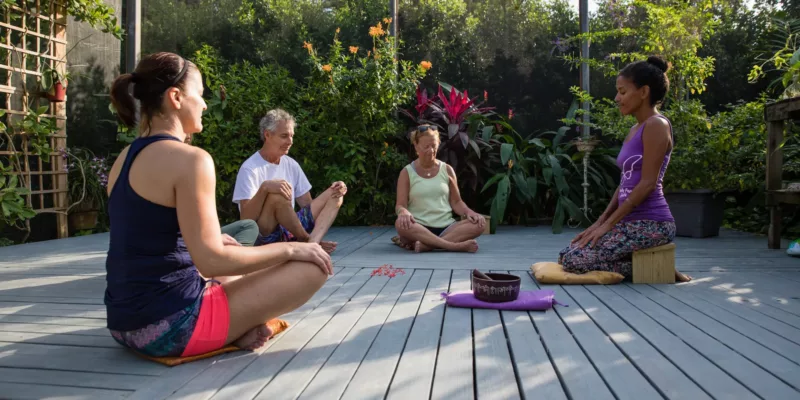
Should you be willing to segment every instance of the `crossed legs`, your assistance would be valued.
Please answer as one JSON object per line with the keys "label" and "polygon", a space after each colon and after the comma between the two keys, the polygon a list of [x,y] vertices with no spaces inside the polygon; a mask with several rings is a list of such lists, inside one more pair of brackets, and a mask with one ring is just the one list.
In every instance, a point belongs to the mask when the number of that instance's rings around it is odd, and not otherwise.
{"label": "crossed legs", "polygon": [[400,241],[404,243],[406,248],[412,249],[416,252],[421,252],[430,251],[434,249],[442,249],[450,251],[463,252],[476,252],[478,249],[478,244],[474,239],[482,233],[483,229],[477,224],[465,220],[457,222],[448,228],[441,237],[434,234],[426,228],[418,223],[414,223],[407,229],[403,228],[399,223],[396,223],[396,228],[398,232]]}
{"label": "crossed legs", "polygon": [[243,349],[255,349],[262,346],[271,335],[265,323],[297,308],[306,303],[326,282],[327,277],[318,266],[307,262],[292,261],[281,265],[249,274],[243,278],[221,283],[227,296],[230,319],[226,344],[233,343]]}
{"label": "crossed legs", "polygon": [[257,222],[261,235],[266,236],[274,232],[279,225],[288,230],[298,241],[320,243],[327,252],[334,252],[337,243],[322,241],[324,236],[332,225],[343,202],[343,197],[334,198],[332,190],[328,189],[312,201],[310,208],[315,227],[308,233],[291,205],[291,201],[278,194],[269,194],[266,198]]}

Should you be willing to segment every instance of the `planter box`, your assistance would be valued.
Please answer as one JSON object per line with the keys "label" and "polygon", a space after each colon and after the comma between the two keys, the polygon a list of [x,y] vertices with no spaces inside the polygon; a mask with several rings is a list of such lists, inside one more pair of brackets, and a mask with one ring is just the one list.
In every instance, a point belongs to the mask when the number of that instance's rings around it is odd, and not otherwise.
{"label": "planter box", "polygon": [[675,221],[677,231],[675,235],[683,237],[701,238],[718,236],[724,215],[725,195],[704,189],[696,190],[681,190],[666,192],[665,197]]}

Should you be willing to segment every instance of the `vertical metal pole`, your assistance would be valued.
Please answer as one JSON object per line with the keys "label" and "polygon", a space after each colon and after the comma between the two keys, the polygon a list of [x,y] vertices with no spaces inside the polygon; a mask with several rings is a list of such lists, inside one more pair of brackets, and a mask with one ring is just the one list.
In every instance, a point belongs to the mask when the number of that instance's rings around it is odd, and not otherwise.
{"label": "vertical metal pole", "polygon": [[389,5],[390,19],[391,17],[392,21],[389,27],[389,32],[392,37],[397,37],[397,26],[398,20],[397,22],[398,0],[390,0]]}
{"label": "vertical metal pole", "polygon": [[134,71],[139,60],[141,53],[141,0],[126,0],[126,19],[125,28],[126,32],[125,43],[125,72],[130,73]]}
{"label": "vertical metal pole", "polygon": [[[582,58],[580,78],[580,83],[581,89],[588,94],[590,90],[589,83],[589,66],[586,61],[589,57],[589,39],[584,37],[581,44],[581,58]],[[589,30],[588,11],[588,0],[579,0],[580,32],[582,35],[588,34]],[[583,119],[584,125],[582,128],[582,137],[588,137],[590,133],[588,126],[590,120],[588,112],[589,112],[589,102],[587,101],[583,103],[582,107],[584,111]]]}

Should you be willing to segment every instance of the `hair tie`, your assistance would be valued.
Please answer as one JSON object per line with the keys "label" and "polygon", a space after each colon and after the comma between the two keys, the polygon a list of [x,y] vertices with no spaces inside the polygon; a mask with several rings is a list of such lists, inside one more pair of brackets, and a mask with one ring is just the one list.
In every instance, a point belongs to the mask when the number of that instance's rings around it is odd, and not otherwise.
{"label": "hair tie", "polygon": [[175,86],[179,83],[186,73],[188,68],[188,61],[181,57],[181,60],[183,60],[183,66],[180,72],[178,73],[169,86],[170,87]]}

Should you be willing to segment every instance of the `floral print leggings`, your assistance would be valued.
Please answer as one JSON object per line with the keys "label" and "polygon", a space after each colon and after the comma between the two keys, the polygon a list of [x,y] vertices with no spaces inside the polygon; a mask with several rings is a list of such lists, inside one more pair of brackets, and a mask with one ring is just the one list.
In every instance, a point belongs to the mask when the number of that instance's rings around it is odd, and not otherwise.
{"label": "floral print leggings", "polygon": [[610,231],[603,236],[593,248],[588,245],[579,249],[574,243],[564,249],[559,254],[559,262],[567,272],[584,273],[595,270],[616,272],[621,274],[627,278],[631,277],[633,251],[660,246],[672,242],[675,236],[676,230],[674,222],[666,222],[646,220],[620,222]]}

